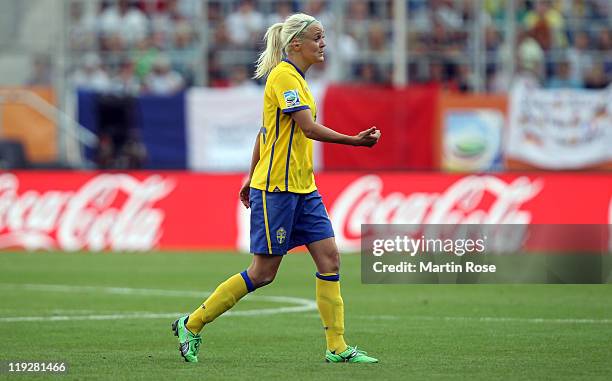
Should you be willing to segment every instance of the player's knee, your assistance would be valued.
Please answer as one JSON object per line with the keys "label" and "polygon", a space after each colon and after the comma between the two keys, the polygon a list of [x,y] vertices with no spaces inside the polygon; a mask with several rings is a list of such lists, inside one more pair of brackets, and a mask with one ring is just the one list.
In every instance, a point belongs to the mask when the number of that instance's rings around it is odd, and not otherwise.
{"label": "player's knee", "polygon": [[340,257],[338,252],[336,251],[334,255],[331,258],[331,262],[330,267],[331,265],[331,271],[329,272],[338,273],[340,269]]}
{"label": "player's knee", "polygon": [[267,271],[265,272],[259,272],[252,275],[251,274],[251,279],[256,289],[267,285],[271,283],[272,283],[275,278],[276,274],[276,272]]}
{"label": "player's knee", "polygon": [[325,267],[326,267],[323,272],[330,273],[338,273],[340,269],[340,255],[337,249],[335,249],[331,251],[326,256]]}

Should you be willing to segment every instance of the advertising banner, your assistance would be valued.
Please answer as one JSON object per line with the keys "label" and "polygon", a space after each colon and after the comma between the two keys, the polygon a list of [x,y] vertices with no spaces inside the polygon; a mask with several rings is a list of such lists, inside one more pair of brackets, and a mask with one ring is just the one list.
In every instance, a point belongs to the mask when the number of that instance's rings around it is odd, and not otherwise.
{"label": "advertising banner", "polygon": [[[0,174],[0,249],[11,249],[83,251],[212,250],[248,250],[250,210],[245,209],[238,200],[238,191],[244,179],[242,175],[193,174],[182,172],[143,172],[121,173],[79,172],[16,172]],[[389,173],[373,174],[353,173],[324,173],[317,176],[317,183],[333,224],[338,245],[341,251],[359,251],[362,224],[608,224],[612,221],[612,176],[590,174],[546,174],[466,176],[454,175]]]}
{"label": "advertising banner", "polygon": [[72,251],[83,250],[145,251],[153,249],[180,249],[184,250],[215,249],[232,249],[236,240],[236,203],[238,190],[241,185],[241,176],[203,176],[176,172],[166,172],[162,174],[142,172],[126,174],[122,173],[76,172],[23,172],[0,174],[0,248],[17,248]]}
{"label": "advertising banner", "polygon": [[505,141],[505,151],[508,159],[519,161],[539,168],[552,169],[578,169],[612,163],[612,100],[612,93],[611,89],[601,90],[548,90],[528,89],[518,86],[512,89],[510,96],[510,118],[508,135]]}
{"label": "advertising banner", "polygon": [[506,122],[507,96],[442,94],[439,100],[439,120],[440,142],[440,168],[450,171],[492,171],[501,170],[503,166],[502,147],[502,138]]}

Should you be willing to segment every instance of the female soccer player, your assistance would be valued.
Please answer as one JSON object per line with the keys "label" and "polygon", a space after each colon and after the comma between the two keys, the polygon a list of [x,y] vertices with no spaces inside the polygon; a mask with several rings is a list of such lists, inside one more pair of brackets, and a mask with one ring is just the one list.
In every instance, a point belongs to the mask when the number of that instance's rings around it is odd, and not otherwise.
{"label": "female soccer player", "polygon": [[281,23],[273,24],[265,33],[266,48],[257,61],[255,79],[268,75],[264,92],[264,121],[254,147],[249,178],[239,192],[240,199],[246,208],[251,208],[250,252],[255,254],[248,269],[227,279],[193,313],[174,322],[171,327],[178,338],[181,356],[188,362],[196,362],[201,340],[200,332],[204,326],[231,308],[246,294],[272,282],[286,252],[297,246],[306,245],[316,265],[316,300],[325,331],[327,346],[325,357],[327,362],[374,363],[378,361],[344,342],[344,307],[340,292],[339,275],[340,260],[331,223],[316,187],[313,172],[313,140],[357,146],[373,147],[382,134],[375,126],[352,136],[341,134],[316,122],[316,105],[305,79],[305,74],[311,65],[324,61],[325,38],[323,26],[314,17],[304,14],[294,14]]}

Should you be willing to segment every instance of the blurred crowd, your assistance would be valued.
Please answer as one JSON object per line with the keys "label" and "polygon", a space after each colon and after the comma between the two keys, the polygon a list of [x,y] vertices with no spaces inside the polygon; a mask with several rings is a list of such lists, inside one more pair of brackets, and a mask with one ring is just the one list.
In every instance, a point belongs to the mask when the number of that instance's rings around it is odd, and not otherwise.
{"label": "blurred crowd", "polygon": [[200,50],[197,40],[196,21],[192,7],[198,2],[189,0],[141,1],[121,0],[83,1],[73,0],[69,6],[69,47],[71,54],[72,70],[69,78],[74,86],[100,92],[131,95],[143,93],[158,94],[172,94],[194,84]]}
{"label": "blurred crowd", "polygon": [[[126,94],[171,94],[195,84],[217,87],[252,87],[261,84],[252,80],[253,63],[263,47],[262,38],[267,27],[298,11],[306,12],[321,20],[326,29],[328,61],[308,73],[312,79],[349,81],[359,83],[391,84],[393,51],[393,0],[354,0],[340,3],[318,0],[287,1],[253,0],[204,1],[200,0],[106,0],[93,1],[71,0],[69,7],[69,43],[72,60],[70,79],[75,86],[103,92]],[[408,15],[407,28],[408,76],[411,83],[440,83],[447,88],[462,91],[483,90],[497,92],[507,91],[509,84],[518,77],[537,86],[581,88],[602,88],[608,85],[612,76],[612,3],[608,0],[515,0],[513,15],[509,15],[507,0],[406,0]],[[341,69],[333,73],[331,63],[336,59]],[[516,64],[510,73],[507,67],[511,57]],[[514,36],[508,36],[508,30],[514,30]]]}

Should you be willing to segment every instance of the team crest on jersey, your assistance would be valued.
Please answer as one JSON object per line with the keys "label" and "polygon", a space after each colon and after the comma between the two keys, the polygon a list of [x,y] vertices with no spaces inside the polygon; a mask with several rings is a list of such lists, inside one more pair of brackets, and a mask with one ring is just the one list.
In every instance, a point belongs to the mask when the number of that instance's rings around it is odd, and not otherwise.
{"label": "team crest on jersey", "polygon": [[297,90],[288,90],[283,93],[284,99],[286,103],[286,107],[289,108],[295,107],[300,105],[300,101],[299,97],[298,92]]}
{"label": "team crest on jersey", "polygon": [[286,238],[286,230],[282,227],[281,227],[277,230],[276,235],[276,237],[279,244],[283,244]]}

